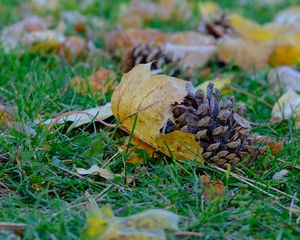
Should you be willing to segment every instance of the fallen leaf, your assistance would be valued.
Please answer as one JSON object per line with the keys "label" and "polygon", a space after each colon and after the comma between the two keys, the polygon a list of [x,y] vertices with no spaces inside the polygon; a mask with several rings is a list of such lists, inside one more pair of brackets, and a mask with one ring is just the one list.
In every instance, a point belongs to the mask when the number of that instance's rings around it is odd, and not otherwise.
{"label": "fallen leaf", "polygon": [[180,131],[176,131],[162,135],[160,131],[170,117],[172,119],[171,105],[177,102],[181,102],[188,93],[187,89],[189,85],[187,81],[163,75],[153,75],[150,70],[150,64],[142,64],[136,66],[129,72],[123,75],[121,82],[116,88],[112,97],[112,110],[115,117],[120,120],[120,125],[122,129],[129,133],[133,130],[135,124],[134,135],[138,138],[167,155],[179,160],[184,159],[194,160],[202,162],[201,149],[195,140],[193,135]]}
{"label": "fallen leaf", "polygon": [[263,45],[252,41],[239,38],[226,37],[222,38],[217,47],[217,55],[219,59],[223,62],[227,64],[233,61],[236,65],[249,72],[251,72],[254,70],[260,70],[264,68],[268,64],[269,56],[273,48],[268,45]]}
{"label": "fallen leaf", "polygon": [[146,23],[158,18],[163,21],[171,21],[169,20],[175,21],[182,22],[187,20],[191,15],[188,4],[186,0],[160,0],[156,3],[151,1],[147,1],[133,0],[129,5],[126,12],[118,19],[118,23],[125,27],[142,27]]}
{"label": "fallen leaf", "polygon": [[92,94],[95,94],[101,91],[102,89],[105,94],[108,91],[112,90],[115,88],[116,84],[115,79],[116,81],[116,74],[110,70],[109,70],[105,68],[101,67],[98,71],[90,75],[86,81],[84,78],[78,77],[74,77],[71,81],[71,86],[76,92],[80,93],[85,96],[88,92],[89,88],[91,90]]}
{"label": "fallen leaf", "polygon": [[141,150],[142,150],[146,152],[151,158],[157,158],[158,156],[154,148],[137,138],[133,136],[131,139],[129,148],[128,146],[130,138],[130,136],[127,136],[124,141],[124,145],[117,147],[123,151],[128,151],[128,155],[126,157],[127,161],[133,164],[138,164],[144,162],[145,159],[137,152]]}
{"label": "fallen leaf", "polygon": [[284,142],[278,142],[272,141],[268,141],[267,144],[271,151],[273,156],[275,156],[275,157],[279,155],[280,151],[284,148]]}
{"label": "fallen leaf", "polygon": [[148,210],[126,217],[116,217],[108,206],[105,206],[100,209],[94,206],[87,211],[87,223],[84,229],[83,235],[84,239],[121,240],[136,240],[140,239],[163,240],[167,239],[165,231],[171,233],[178,230],[178,225],[179,219],[178,215],[163,209],[156,209]]}
{"label": "fallen leaf", "polygon": [[272,110],[272,115],[271,120],[272,122],[276,122],[284,120],[288,120],[292,117],[296,117],[296,129],[300,129],[300,95],[296,93],[296,92],[292,90],[288,90],[283,96],[279,98],[279,99],[274,106]]}
{"label": "fallen leaf", "polygon": [[168,39],[167,40],[169,43],[177,45],[200,46],[209,46],[216,45],[216,41],[213,37],[196,32],[192,31],[187,31],[183,32],[180,32],[169,35]]}
{"label": "fallen leaf", "polygon": [[215,3],[211,1],[205,1],[207,2],[202,2],[198,3],[198,7],[200,15],[201,16],[203,20],[207,21],[211,21],[212,20],[217,16],[221,15],[222,13],[220,6]]}
{"label": "fallen leaf", "polygon": [[272,89],[276,92],[280,92],[280,89],[288,90],[291,89],[291,90],[300,91],[300,72],[296,71],[293,67],[284,66],[282,67],[275,68],[270,70],[268,77],[269,83]]}
{"label": "fallen leaf", "polygon": [[20,21],[5,28],[1,31],[0,39],[4,49],[6,53],[7,53],[15,49],[19,46],[22,41],[26,41],[26,36],[24,40],[24,35],[28,34],[30,36],[32,35],[28,33],[32,33],[38,31],[46,31],[47,29],[47,23],[42,19],[36,16],[29,16]]}
{"label": "fallen leaf", "polygon": [[201,177],[200,175],[202,189],[203,195],[206,201],[214,201],[218,199],[222,199],[224,197],[224,193],[225,189],[223,182],[218,180],[211,180],[210,176],[206,175],[202,175]]}
{"label": "fallen leaf", "polygon": [[231,91],[231,79],[228,77],[218,77],[218,78],[211,80],[206,81],[201,84],[195,88],[197,89],[201,89],[205,91],[206,91],[207,87],[209,83],[213,83],[215,88],[217,88],[221,90],[223,94],[229,94]]}
{"label": "fallen leaf", "polygon": [[287,177],[289,173],[289,171],[285,169],[282,170],[274,174],[272,178],[274,180],[281,180]]}
{"label": "fallen leaf", "polygon": [[216,48],[214,45],[177,45],[169,43],[168,43],[164,45],[163,49],[165,54],[175,63],[177,62],[177,64],[181,69],[186,70],[191,70],[192,72],[196,69],[198,69],[204,66],[212,56],[215,52]]}
{"label": "fallen leaf", "polygon": [[71,128],[75,128],[91,122],[92,121],[97,121],[97,119],[99,119],[104,120],[114,115],[113,114],[111,108],[111,103],[107,103],[106,105],[86,110],[80,111],[74,111],[65,113],[61,116],[57,118],[53,119],[49,119],[43,123],[46,125],[61,124],[62,124],[66,122],[70,122],[73,124],[69,127]]}
{"label": "fallen leaf", "polygon": [[16,121],[15,120],[15,119],[14,115],[6,110],[5,107],[0,105],[0,127],[3,128],[8,128],[12,127],[12,122]]}
{"label": "fallen leaf", "polygon": [[101,168],[97,165],[92,165],[89,169],[77,168],[76,169],[77,172],[81,175],[92,175],[97,174],[100,169]]}
{"label": "fallen leaf", "polygon": [[107,169],[103,168],[101,168],[97,165],[92,165],[89,169],[77,168],[76,169],[77,172],[81,175],[92,175],[99,174],[102,178],[111,180],[112,179],[115,177],[113,173]]}
{"label": "fallen leaf", "polygon": [[85,39],[82,38],[77,36],[70,36],[61,44],[58,51],[62,56],[66,57],[66,59],[70,61],[71,60],[77,57],[81,57],[85,54],[88,49],[88,45]]}
{"label": "fallen leaf", "polygon": [[294,66],[299,64],[300,62],[300,47],[297,45],[292,44],[288,44],[282,45],[280,44],[276,46],[269,57],[269,62],[274,66]]}
{"label": "fallen leaf", "polygon": [[108,50],[114,54],[125,59],[130,51],[137,45],[143,43],[151,42],[156,45],[159,45],[165,43],[167,35],[159,31],[151,29],[147,29],[143,30],[139,29],[136,29],[132,28],[134,29],[129,29],[124,31],[120,30],[115,30],[107,34],[105,40],[105,45]]}
{"label": "fallen leaf", "polygon": [[300,17],[300,8],[295,6],[288,8],[283,10],[276,15],[274,22],[278,24],[288,25],[297,26],[299,25]]}
{"label": "fallen leaf", "polygon": [[275,37],[277,33],[269,30],[258,24],[235,13],[229,15],[229,20],[230,24],[239,36],[245,39],[258,42],[271,42]]}

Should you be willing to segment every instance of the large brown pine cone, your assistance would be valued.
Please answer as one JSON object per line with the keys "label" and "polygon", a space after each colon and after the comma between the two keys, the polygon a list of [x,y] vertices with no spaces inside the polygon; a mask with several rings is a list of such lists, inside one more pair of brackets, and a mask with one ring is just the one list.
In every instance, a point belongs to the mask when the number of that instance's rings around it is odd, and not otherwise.
{"label": "large brown pine cone", "polygon": [[222,167],[239,162],[246,158],[248,163],[254,160],[263,152],[263,148],[258,145],[266,139],[252,133],[250,123],[242,117],[245,111],[245,106],[236,106],[234,97],[220,100],[220,91],[210,83],[208,86],[206,94],[203,90],[198,90],[194,93],[189,94],[182,103],[176,103],[172,106],[173,120],[173,126],[166,131],[179,130],[188,132],[194,135],[197,141],[203,149],[203,156],[207,161]]}

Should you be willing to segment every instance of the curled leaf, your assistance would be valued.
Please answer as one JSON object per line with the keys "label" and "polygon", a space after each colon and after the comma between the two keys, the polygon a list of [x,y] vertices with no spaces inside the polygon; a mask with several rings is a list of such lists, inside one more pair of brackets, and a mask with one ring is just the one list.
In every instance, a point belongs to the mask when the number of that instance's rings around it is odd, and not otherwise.
{"label": "curled leaf", "polygon": [[94,206],[94,207],[88,210],[87,217],[87,223],[84,230],[84,239],[121,240],[149,239],[150,240],[167,240],[165,231],[171,232],[178,231],[178,227],[179,217],[174,213],[161,209],[156,209],[148,210],[126,217],[118,217],[114,216],[110,208],[106,206],[99,209]]}
{"label": "curled leaf", "polygon": [[107,169],[103,168],[101,168],[97,165],[92,165],[89,169],[77,168],[76,169],[77,172],[81,175],[91,175],[98,174],[105,179],[114,179],[114,174],[112,174],[112,172]]}
{"label": "curled leaf", "polygon": [[167,155],[172,156],[177,159],[185,159],[201,161],[201,150],[199,146],[192,135],[184,132],[176,131],[166,134],[162,134],[161,130],[170,118],[172,118],[171,105],[177,102],[181,102],[188,93],[188,82],[175,78],[162,75],[153,75],[150,70],[150,64],[141,65],[136,66],[128,73],[124,75],[120,83],[116,88],[112,97],[112,110],[115,117],[121,121],[121,128],[128,132],[134,131],[134,135],[138,138]]}
{"label": "curled leaf", "polygon": [[286,169],[284,169],[274,174],[272,178],[274,180],[281,180],[287,177],[289,173],[290,172]]}
{"label": "curled leaf", "polygon": [[296,71],[294,68],[286,66],[282,66],[284,67],[280,67],[272,69],[269,73],[268,78],[271,87],[275,92],[279,92],[281,88],[285,90],[287,90],[291,89],[296,91],[300,91],[300,72]]}
{"label": "curled leaf", "polygon": [[288,120],[292,117],[296,117],[296,128],[299,129],[300,127],[300,95],[296,93],[296,92],[292,90],[288,90],[277,102],[274,106],[272,110],[272,116],[271,121],[276,122],[284,120]]}
{"label": "curled leaf", "polygon": [[91,121],[95,121],[100,120],[98,119],[104,120],[112,116],[113,116],[111,109],[111,103],[107,103],[106,105],[86,110],[80,111],[74,111],[62,114],[62,115],[57,118],[53,119],[49,119],[43,123],[46,125],[52,125],[57,123],[60,124],[67,122],[71,122],[73,124],[69,127],[71,128],[75,128],[91,122]]}

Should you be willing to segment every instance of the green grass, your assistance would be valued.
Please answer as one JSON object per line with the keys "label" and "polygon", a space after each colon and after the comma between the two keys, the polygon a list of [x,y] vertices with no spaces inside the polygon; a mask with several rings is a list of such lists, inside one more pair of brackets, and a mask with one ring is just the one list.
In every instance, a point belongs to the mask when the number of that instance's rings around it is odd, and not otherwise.
{"label": "green grass", "polygon": [[[103,131],[91,126],[72,131],[67,133],[60,128],[50,132],[46,126],[39,125],[34,126],[35,136],[12,129],[0,132],[0,221],[27,223],[24,239],[79,239],[81,230],[85,223],[86,205],[89,201],[85,195],[86,191],[95,199],[99,205],[110,204],[115,214],[119,216],[125,216],[151,208],[162,208],[170,210],[182,216],[180,226],[183,231],[191,231],[203,233],[205,239],[299,239],[300,225],[295,222],[300,215],[298,211],[291,214],[288,209],[292,200],[269,189],[261,187],[266,191],[279,197],[278,201],[256,189],[228,175],[207,166],[203,167],[191,162],[179,162],[163,157],[157,161],[147,157],[145,163],[135,166],[128,164],[124,165],[124,155],[120,154],[113,158],[107,166],[120,177],[110,181],[97,177],[80,178],[70,173],[75,171],[75,167],[88,167],[95,163],[101,166],[117,152],[116,143],[123,139],[115,140],[113,132],[108,130]],[[70,110],[90,108],[110,101],[111,95],[99,96],[88,95],[82,96],[73,91],[68,85],[73,76],[87,76],[95,70],[95,66],[83,66],[76,60],[67,64],[52,56],[44,56],[27,53],[21,56],[17,52],[6,55],[1,49],[0,54],[0,103],[16,110],[16,119],[23,126],[39,118],[44,120]],[[269,151],[252,167],[239,166],[247,177],[275,188],[293,196],[300,192],[300,171],[292,167],[300,164],[300,133],[293,128],[293,120],[270,127],[256,127],[255,131],[275,139],[284,139],[286,144],[279,157],[273,157]],[[232,85],[264,98],[273,105],[277,99],[267,85],[267,70],[253,75],[228,67],[226,71],[232,73],[236,78]],[[276,7],[240,6],[229,1],[218,1],[222,6],[245,15],[260,22],[265,22],[273,18],[277,11],[288,5],[288,1]],[[203,204],[202,199],[202,191],[199,176],[205,173],[224,182],[226,189],[225,197],[216,202]],[[248,118],[256,122],[268,122],[272,110],[255,99],[241,94],[233,93],[237,99],[248,106]],[[24,1],[0,0],[6,11],[0,15],[0,29],[20,19],[18,4]],[[111,27],[118,15],[119,4],[126,1],[99,1],[101,5],[100,15],[105,18]],[[154,21],[148,24],[166,31],[187,30],[192,29],[193,23],[183,24]],[[284,168],[290,168],[289,178],[279,181],[272,181],[272,175]],[[99,64],[115,70],[120,80],[122,74],[115,60],[108,61],[100,60]],[[97,8],[93,8],[84,14],[97,15]],[[103,42],[103,36],[98,36],[99,47]],[[202,80],[197,76],[192,79],[198,84]],[[219,67],[216,72],[225,70]],[[287,163],[280,162],[279,158]]]}

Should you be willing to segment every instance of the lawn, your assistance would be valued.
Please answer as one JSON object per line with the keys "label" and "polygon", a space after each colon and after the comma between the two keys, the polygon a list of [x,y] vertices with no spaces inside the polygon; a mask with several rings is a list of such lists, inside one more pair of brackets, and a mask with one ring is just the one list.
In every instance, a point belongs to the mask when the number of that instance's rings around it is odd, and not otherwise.
{"label": "lawn", "polygon": [[[84,95],[76,92],[70,85],[71,79],[76,76],[88,76],[101,66],[108,68],[117,74],[117,81],[121,80],[123,71],[117,58],[98,58],[96,64],[85,64],[79,59],[63,61],[55,56],[29,52],[21,54],[16,50],[7,54],[0,48],[0,104],[8,107],[15,112],[15,117],[22,130],[4,129],[0,131],[0,221],[5,222],[23,223],[27,224],[23,239],[79,239],[86,220],[87,205],[91,197],[101,206],[109,204],[116,216],[127,216],[147,209],[162,208],[181,215],[180,227],[181,231],[202,233],[204,239],[299,239],[300,233],[299,217],[300,211],[296,205],[300,190],[300,162],[300,132],[294,129],[293,120],[274,125],[256,126],[253,131],[279,141],[284,139],[285,145],[279,155],[274,157],[269,149],[251,166],[238,165],[239,174],[253,181],[251,185],[239,177],[234,177],[229,169],[222,171],[208,165],[203,166],[191,161],[177,161],[164,156],[154,160],[145,155],[145,162],[135,165],[127,162],[124,153],[118,151],[117,144],[125,139],[116,137],[117,133],[109,129],[102,129],[92,124],[70,131],[60,127],[50,130],[44,124],[33,124],[38,120],[47,120],[68,111],[88,109],[111,101],[111,92],[94,94],[90,92]],[[269,68],[250,74],[236,67],[219,65],[211,61],[210,65],[213,70],[207,78],[197,74],[191,78],[195,85],[217,76],[221,72],[231,73],[234,77],[232,86],[250,94],[232,91],[233,96],[248,107],[246,117],[253,122],[264,123],[269,121],[272,109],[257,99],[262,98],[273,106],[278,99],[269,87],[267,79]],[[295,1],[285,1],[281,4],[271,6],[254,4],[249,1],[244,5],[238,4],[239,1],[219,0],[218,5],[262,23],[272,20],[276,13]],[[105,20],[107,31],[114,28],[119,13],[127,1],[109,1],[99,0],[93,7],[86,10],[82,14],[100,17]],[[25,1],[13,0],[0,0],[0,30],[21,19]],[[204,201],[200,175],[207,174],[213,179],[223,181],[225,188],[224,196],[214,201]],[[147,27],[152,27],[167,32],[190,30],[196,28],[199,21],[199,15],[196,10],[192,19],[189,23],[166,22],[155,20],[147,23]],[[118,176],[111,181],[97,176],[82,177],[76,173],[75,167],[87,168],[93,164],[104,165]],[[96,33],[95,45],[99,48],[104,48],[105,31]],[[272,179],[273,175],[283,169],[289,169],[289,176],[278,181]],[[77,5],[62,1],[61,8],[80,10]],[[28,124],[34,129],[35,135],[25,130]],[[8,237],[0,233],[0,239]],[[50,13],[38,12],[42,16]],[[191,236],[184,239],[196,239]],[[197,1],[190,1],[196,6]]]}

